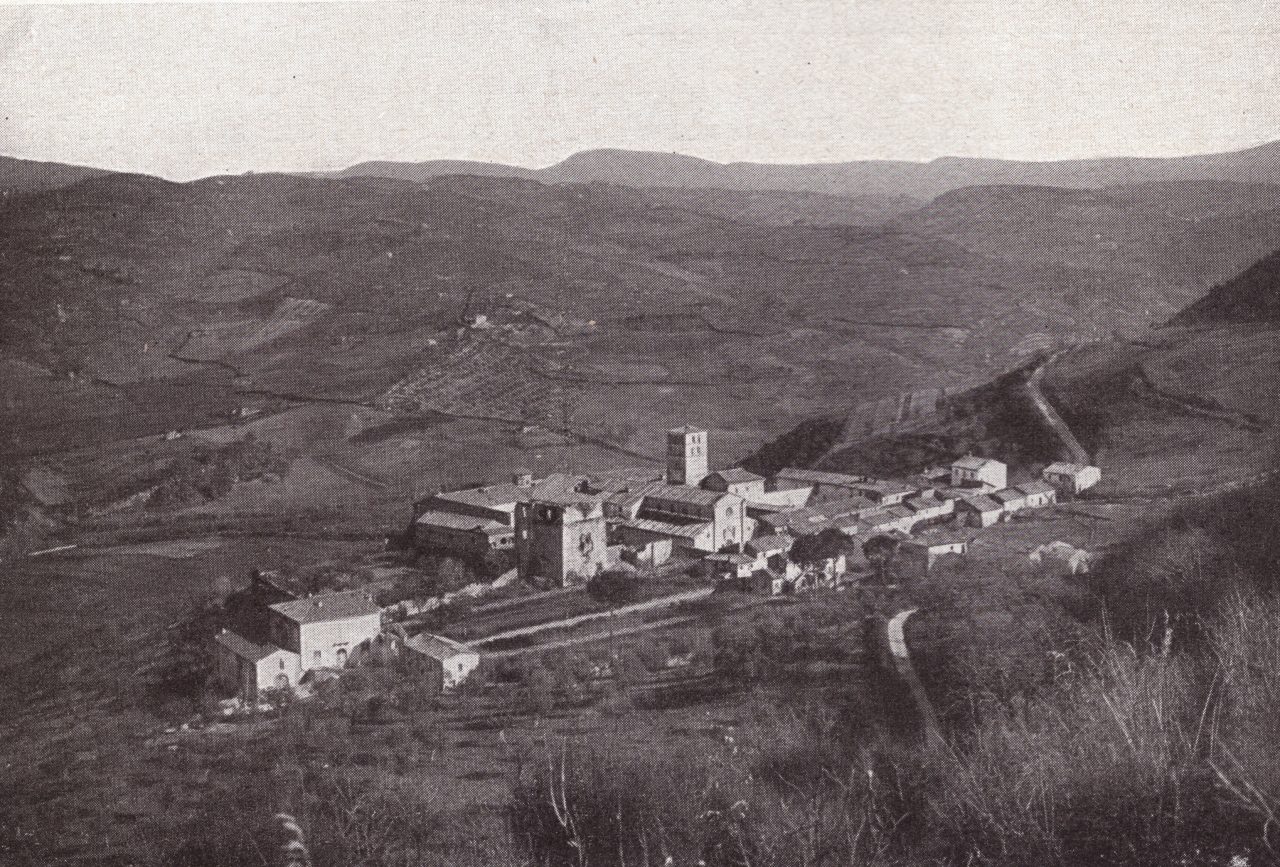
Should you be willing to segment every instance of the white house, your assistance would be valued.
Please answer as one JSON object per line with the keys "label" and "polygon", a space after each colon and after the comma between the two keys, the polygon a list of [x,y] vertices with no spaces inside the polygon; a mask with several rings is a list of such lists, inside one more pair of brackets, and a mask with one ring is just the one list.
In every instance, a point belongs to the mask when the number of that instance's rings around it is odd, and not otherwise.
{"label": "white house", "polygon": [[229,686],[234,686],[238,696],[252,699],[257,696],[260,690],[272,688],[288,688],[296,685],[299,659],[297,654],[272,645],[257,643],[233,631],[223,629],[214,637],[215,651],[215,669],[220,679]]}
{"label": "white house", "polygon": [[951,466],[951,486],[956,487],[976,487],[991,491],[1005,488],[1007,484],[1007,468],[1005,464],[997,460],[969,455],[955,460]]}
{"label": "white house", "polygon": [[1095,466],[1086,466],[1064,462],[1055,462],[1044,468],[1042,472],[1042,479],[1059,490],[1063,490],[1075,494],[1087,489],[1099,483],[1101,478],[1101,470]]}
{"label": "white house", "polygon": [[378,635],[381,629],[382,610],[366,591],[353,590],[317,594],[309,597],[277,603],[269,607],[269,633],[273,644],[299,655],[300,664],[299,678],[311,669],[329,667],[342,668],[357,645]]}
{"label": "white house", "polygon": [[1046,482],[1037,480],[1017,485],[1017,490],[1021,491],[1025,498],[1025,508],[1041,508],[1055,503],[1057,499],[1057,489]]}

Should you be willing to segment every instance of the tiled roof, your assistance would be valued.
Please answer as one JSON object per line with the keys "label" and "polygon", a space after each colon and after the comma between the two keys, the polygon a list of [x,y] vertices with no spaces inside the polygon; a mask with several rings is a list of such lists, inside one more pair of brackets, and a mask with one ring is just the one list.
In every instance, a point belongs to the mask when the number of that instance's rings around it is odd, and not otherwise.
{"label": "tiled roof", "polygon": [[1028,495],[1050,493],[1056,492],[1056,488],[1041,480],[1035,480],[1026,483],[1022,483],[1016,486],[1017,489]]}
{"label": "tiled roof", "polygon": [[990,494],[991,498],[1001,503],[1006,503],[1015,501],[1025,499],[1026,495],[1021,491],[1014,487],[1009,487]]}
{"label": "tiled roof", "polygon": [[365,591],[353,590],[319,594],[307,598],[278,603],[269,607],[274,611],[290,619],[303,624],[338,620],[381,613],[381,609]]}
{"label": "tiled roof", "polygon": [[862,477],[822,471],[796,468],[786,468],[775,474],[775,479],[848,487],[865,481]]}
{"label": "tiled roof", "polygon": [[646,498],[688,503],[696,505],[713,506],[724,498],[735,495],[722,492],[709,491],[693,487],[669,485],[654,485],[646,491]]}
{"label": "tiled roof", "polygon": [[513,532],[511,527],[495,520],[438,511],[426,511],[416,519],[416,524],[442,527],[448,529],[466,531],[479,530],[483,532],[499,534]]}
{"label": "tiled roof", "polygon": [[977,470],[989,465],[997,465],[1002,463],[993,459],[974,456],[967,456],[959,458],[950,465],[954,468]]}
{"label": "tiled roof", "polygon": [[508,483],[491,486],[439,493],[430,499],[456,502],[472,506],[497,509],[508,506],[513,507],[516,503],[527,500],[532,489]]}
{"label": "tiled roof", "polygon": [[709,477],[718,477],[727,484],[739,484],[759,481],[763,481],[763,477],[742,468],[730,468],[711,473]]}
{"label": "tiled roof", "polygon": [[878,493],[890,495],[894,494],[915,492],[920,489],[903,483],[889,480],[869,479],[862,482],[858,482],[851,486],[857,489],[874,491]]}
{"label": "tiled roof", "polygon": [[1043,471],[1045,473],[1071,475],[1073,476],[1083,471],[1086,467],[1077,464],[1065,462],[1055,462],[1047,466]]}
{"label": "tiled roof", "polygon": [[274,645],[257,643],[233,631],[224,630],[213,638],[217,643],[226,648],[239,657],[254,662],[265,658],[282,649]]}
{"label": "tiled roof", "polygon": [[979,512],[1001,511],[1002,507],[1000,503],[988,496],[983,495],[964,498],[959,501],[958,506],[967,506]]}
{"label": "tiled roof", "polygon": [[405,641],[404,646],[408,649],[425,655],[436,660],[443,661],[459,655],[478,652],[469,646],[445,637],[421,632]]}
{"label": "tiled roof", "polygon": [[767,534],[769,535],[758,536],[745,543],[747,547],[759,553],[765,553],[773,551],[788,551],[794,542],[790,536],[779,534]]}
{"label": "tiled roof", "polygon": [[706,522],[683,525],[645,518],[637,518],[635,519],[625,519],[618,522],[622,526],[657,534],[693,539],[709,528],[711,524]]}

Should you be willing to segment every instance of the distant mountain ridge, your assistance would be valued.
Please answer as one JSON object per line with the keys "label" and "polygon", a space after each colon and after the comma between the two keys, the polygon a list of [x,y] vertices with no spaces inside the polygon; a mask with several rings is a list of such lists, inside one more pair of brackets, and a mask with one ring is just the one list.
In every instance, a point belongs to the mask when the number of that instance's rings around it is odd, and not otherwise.
{"label": "distant mountain ridge", "polygon": [[846,196],[905,196],[927,200],[966,186],[1019,185],[1087,188],[1162,182],[1212,180],[1245,183],[1280,183],[1280,141],[1239,151],[1171,158],[1109,158],[1047,162],[1030,162],[946,156],[925,163],[889,160],[809,164],[720,163],[676,153],[606,149],[582,151],[541,170],[492,163],[442,160],[415,163],[388,161],[362,163],[325,176],[340,177],[384,177],[420,181],[448,174],[470,174],[538,180],[547,183],[608,183],[632,187],[714,188],[732,190],[776,190]]}

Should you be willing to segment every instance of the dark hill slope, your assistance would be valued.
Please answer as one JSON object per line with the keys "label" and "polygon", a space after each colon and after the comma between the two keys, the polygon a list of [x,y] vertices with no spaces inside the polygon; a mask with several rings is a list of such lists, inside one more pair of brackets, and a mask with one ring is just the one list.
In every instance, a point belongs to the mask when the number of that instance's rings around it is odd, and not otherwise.
{"label": "dark hill slope", "polygon": [[499,174],[556,183],[601,182],[636,187],[713,188],[728,190],[780,190],[813,192],[839,196],[905,196],[927,200],[951,190],[977,185],[1040,185],[1080,188],[1210,179],[1248,183],[1280,183],[1280,142],[1239,151],[1177,158],[1118,158],[1048,162],[1029,162],[947,157],[925,163],[886,160],[792,165],[741,163],[724,164],[680,154],[612,149],[591,150],[572,155],[558,164],[538,170],[450,161],[363,164],[346,169],[345,174],[391,176],[419,180],[446,173]]}
{"label": "dark hill slope", "polygon": [[17,195],[67,187],[86,179],[109,174],[104,170],[57,163],[26,160],[0,156],[0,202]]}
{"label": "dark hill slope", "polygon": [[1187,307],[1173,318],[1173,324],[1232,323],[1280,323],[1280,249],[1259,261],[1237,276],[1212,290],[1203,298]]}

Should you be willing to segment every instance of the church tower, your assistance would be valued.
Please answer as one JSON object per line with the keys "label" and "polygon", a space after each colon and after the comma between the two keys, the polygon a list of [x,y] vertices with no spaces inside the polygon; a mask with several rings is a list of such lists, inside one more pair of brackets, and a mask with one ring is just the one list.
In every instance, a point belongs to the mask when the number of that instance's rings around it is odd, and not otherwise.
{"label": "church tower", "polygon": [[667,448],[667,480],[669,484],[696,486],[708,475],[707,431],[687,425],[668,431]]}

